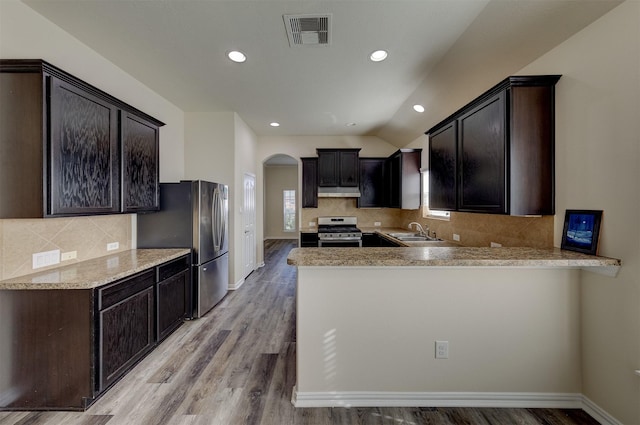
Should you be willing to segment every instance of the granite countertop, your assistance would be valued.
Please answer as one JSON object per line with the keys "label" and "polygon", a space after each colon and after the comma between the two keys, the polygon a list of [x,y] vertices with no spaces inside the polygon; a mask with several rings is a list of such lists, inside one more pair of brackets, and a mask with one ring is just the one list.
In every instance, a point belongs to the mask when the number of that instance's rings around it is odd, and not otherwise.
{"label": "granite countertop", "polygon": [[288,265],[303,266],[357,267],[400,267],[405,266],[422,267],[429,266],[452,267],[521,267],[570,268],[597,267],[610,269],[604,274],[616,273],[621,264],[619,259],[588,255],[556,248],[544,249],[521,247],[502,247],[498,248],[480,247],[432,247],[351,248],[298,248],[291,250],[287,260]]}
{"label": "granite countertop", "polygon": [[124,251],[93,259],[79,262],[27,275],[0,281],[0,290],[60,289],[92,289],[126,277],[190,253],[190,249],[137,249]]}

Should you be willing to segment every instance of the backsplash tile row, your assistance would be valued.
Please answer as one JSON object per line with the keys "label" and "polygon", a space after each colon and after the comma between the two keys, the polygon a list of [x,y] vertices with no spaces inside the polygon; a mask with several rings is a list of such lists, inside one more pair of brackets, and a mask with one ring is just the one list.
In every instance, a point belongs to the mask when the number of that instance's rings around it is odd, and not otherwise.
{"label": "backsplash tile row", "polygon": [[375,222],[381,222],[381,226],[386,227],[393,227],[402,220],[402,210],[388,208],[370,209],[361,209],[357,208],[357,202],[356,198],[318,198],[318,208],[303,208],[301,215],[301,229],[309,229],[309,222],[317,223],[318,216],[356,216],[358,220],[358,225],[362,227],[373,227]]}
{"label": "backsplash tile row", "polygon": [[454,232],[460,236],[460,242],[466,246],[488,247],[493,242],[512,247],[518,246],[522,247],[549,248],[553,247],[554,216],[530,217],[509,216],[493,214],[484,214],[452,212],[449,220],[442,220],[422,218],[422,210],[403,210],[386,208],[374,209],[358,209],[356,198],[318,198],[318,208],[302,208],[301,213],[301,229],[309,229],[309,222],[317,222],[318,216],[356,216],[360,227],[374,227],[374,222],[381,222],[381,227],[391,227],[406,228],[410,222],[418,222],[427,227],[440,238],[452,241]]}
{"label": "backsplash tile row", "polygon": [[422,211],[406,211],[399,227],[407,227],[410,222],[415,221],[421,223],[426,230],[428,226],[431,232],[435,232],[437,237],[447,240],[453,240],[453,233],[460,235],[460,243],[465,246],[476,247],[489,247],[493,241],[507,247],[553,248],[554,222],[554,216],[529,217],[456,212],[452,212],[449,220],[422,218]]}
{"label": "backsplash tile row", "polygon": [[[132,214],[63,218],[37,219],[18,219],[0,220],[0,280],[25,275],[34,272],[32,265],[32,257],[34,253],[58,249],[62,252],[77,251],[77,259],[65,261],[57,265],[36,269],[39,271],[74,262],[86,260],[103,256],[109,253],[131,249],[132,245],[131,225],[132,221]],[[116,250],[107,252],[106,245],[112,242],[118,242],[120,247]]]}

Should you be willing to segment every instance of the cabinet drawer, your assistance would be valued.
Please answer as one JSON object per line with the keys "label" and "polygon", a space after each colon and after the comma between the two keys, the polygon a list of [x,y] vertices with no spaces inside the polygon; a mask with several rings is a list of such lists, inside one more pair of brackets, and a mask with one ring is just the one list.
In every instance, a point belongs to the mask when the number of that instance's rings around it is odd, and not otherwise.
{"label": "cabinet drawer", "polygon": [[101,310],[105,309],[143,290],[148,287],[153,286],[155,282],[155,274],[153,269],[149,270],[133,276],[116,282],[99,289],[98,290],[98,309]]}
{"label": "cabinet drawer", "polygon": [[190,256],[186,255],[177,259],[159,266],[158,269],[158,281],[161,281],[187,269],[190,267]]}

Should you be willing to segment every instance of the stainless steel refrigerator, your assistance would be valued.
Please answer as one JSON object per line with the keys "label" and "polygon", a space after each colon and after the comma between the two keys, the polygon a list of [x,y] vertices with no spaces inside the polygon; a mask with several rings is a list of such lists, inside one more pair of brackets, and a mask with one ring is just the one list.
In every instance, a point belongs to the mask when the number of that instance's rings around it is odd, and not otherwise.
{"label": "stainless steel refrigerator", "polygon": [[137,247],[142,248],[192,248],[192,318],[201,317],[217,304],[227,294],[229,281],[228,264],[228,189],[227,185],[199,180],[160,184],[160,212],[137,214]]}

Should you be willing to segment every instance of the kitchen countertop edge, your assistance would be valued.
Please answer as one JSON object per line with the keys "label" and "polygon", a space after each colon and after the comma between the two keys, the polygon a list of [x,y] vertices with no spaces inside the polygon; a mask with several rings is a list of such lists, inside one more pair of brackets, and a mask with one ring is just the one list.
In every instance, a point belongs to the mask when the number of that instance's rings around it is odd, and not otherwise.
{"label": "kitchen countertop edge", "polygon": [[597,267],[618,269],[621,265],[621,260],[612,258],[588,255],[556,248],[546,249],[519,247],[502,247],[498,248],[480,247],[390,247],[388,248],[366,248],[366,255],[363,255],[362,248],[297,248],[292,250],[287,259],[287,264],[302,267],[419,267],[505,267],[580,268]]}
{"label": "kitchen countertop edge", "polygon": [[184,248],[172,248],[170,249],[135,249],[119,252],[96,258],[54,268],[39,272],[7,279],[0,281],[0,290],[41,290],[64,289],[91,289],[105,285],[180,257],[189,254],[191,250]]}

